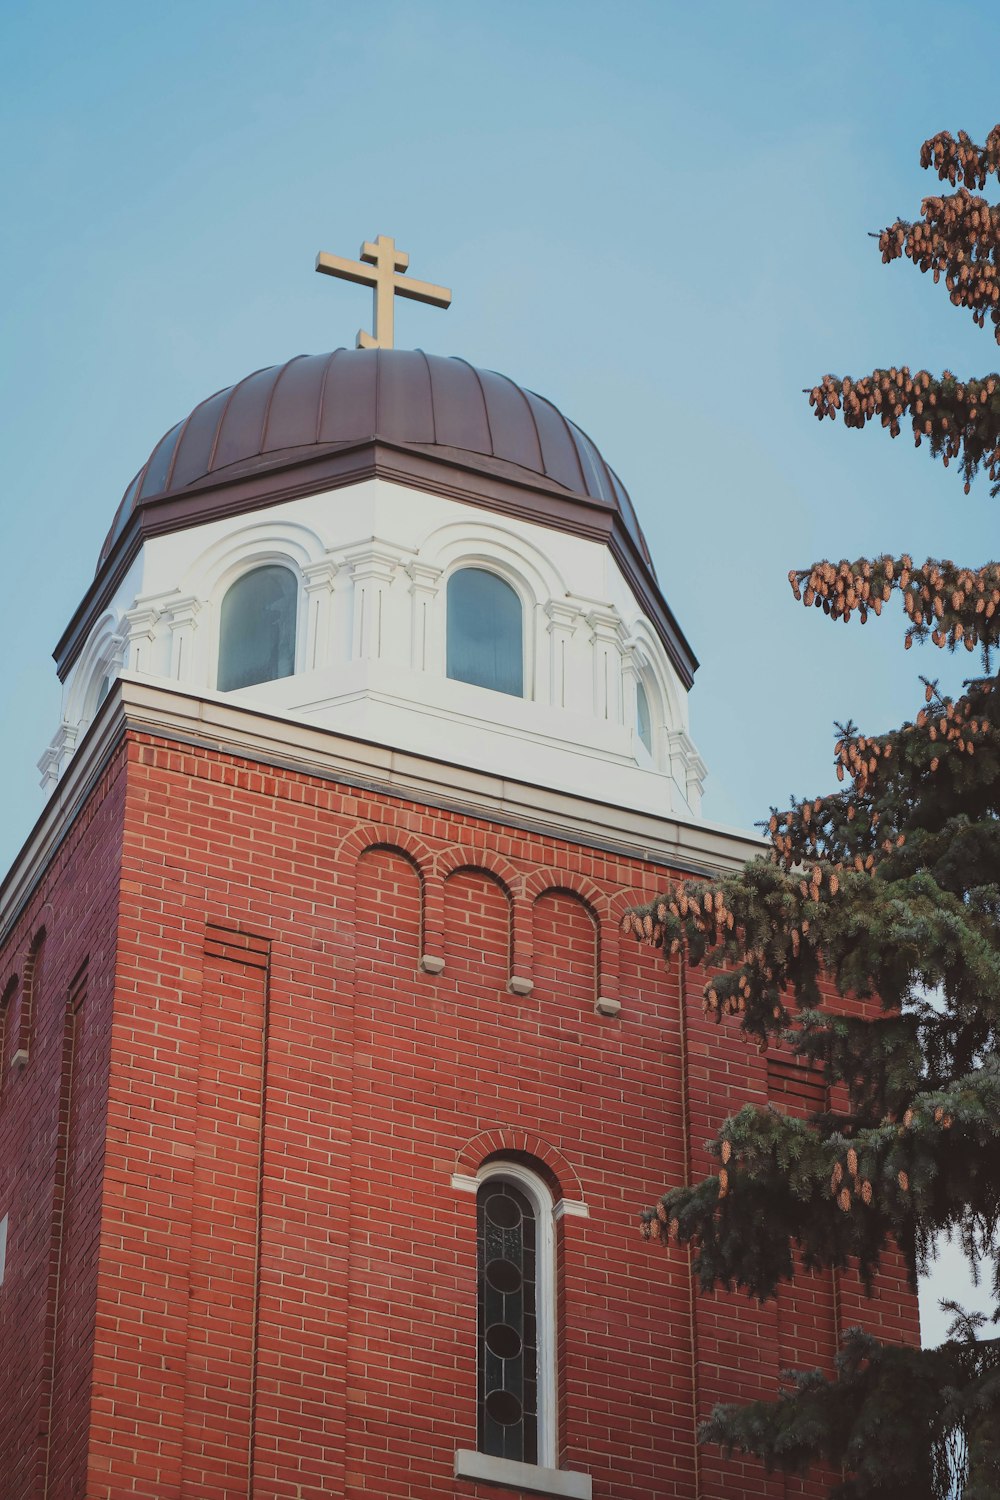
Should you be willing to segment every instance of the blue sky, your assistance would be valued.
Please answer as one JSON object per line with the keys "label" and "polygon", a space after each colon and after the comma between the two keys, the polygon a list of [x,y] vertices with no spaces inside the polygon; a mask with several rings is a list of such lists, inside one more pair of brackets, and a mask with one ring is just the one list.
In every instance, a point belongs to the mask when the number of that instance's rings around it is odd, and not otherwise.
{"label": "blue sky", "polygon": [[394,233],[416,275],[454,288],[450,311],[397,304],[397,341],[497,368],[552,399],[593,436],[632,493],[670,601],[702,662],[692,700],[692,731],[710,770],[706,814],[745,826],[788,798],[829,788],[832,720],[849,715],[874,731],[914,711],[921,669],[955,683],[973,660],[903,652],[897,615],[847,630],[794,606],[784,578],[790,566],[889,548],[977,562],[996,555],[996,506],[981,481],[966,500],[956,479],[906,442],[814,422],[800,390],[827,372],[858,373],[898,361],[977,374],[1000,366],[997,346],[907,264],[883,268],[868,232],[916,210],[936,182],[918,168],[919,142],[940,127],[983,136],[1000,115],[995,68],[1000,19],[978,5],[737,3],[423,3],[363,7],[323,3],[26,4],[8,0],[0,16],[0,114],[3,462],[0,521],[3,544],[4,733],[0,738],[0,865],[7,866],[42,807],[34,763],[57,726],[59,699],[50,651],[86,586],[118,498],[158,437],[205,395],[262,365],[351,342],[370,305],[367,292],[312,274],[318,249],[354,256],[362,239]]}

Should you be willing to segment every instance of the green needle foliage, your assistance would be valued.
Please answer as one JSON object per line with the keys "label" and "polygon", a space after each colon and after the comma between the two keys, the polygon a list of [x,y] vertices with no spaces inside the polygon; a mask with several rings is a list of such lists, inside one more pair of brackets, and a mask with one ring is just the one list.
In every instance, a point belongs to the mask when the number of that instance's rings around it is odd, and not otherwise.
{"label": "green needle foliage", "polygon": [[[835,755],[839,790],[770,814],[771,854],[718,881],[682,881],[624,919],[634,936],[710,969],[703,1006],[717,1020],[729,1016],[761,1050],[779,1041],[825,1073],[831,1104],[807,1121],[748,1106],[726,1121],[711,1147],[719,1170],[695,1186],[674,1188],[642,1217],[645,1237],[690,1245],[699,1283],[771,1298],[796,1268],[857,1268],[869,1289],[887,1248],[900,1248],[914,1286],[941,1233],[952,1236],[990,1280],[1000,1316],[1000,678],[991,671],[992,651],[1000,642],[1000,564],[966,567],[933,558],[918,566],[906,555],[815,564],[789,574],[795,597],[837,619],[866,621],[900,595],[906,640],[980,652],[981,673],[954,699],[924,678],[924,702],[911,721],[888,733],[866,737],[851,723],[839,727]],[[955,1307],[950,1339],[935,1351],[882,1344],[857,1328],[847,1333],[832,1380],[816,1370],[797,1373],[777,1400],[717,1408],[701,1434],[727,1450],[758,1454],[768,1468],[799,1472],[822,1460],[843,1477],[832,1493],[841,1500],[893,1497],[908,1500],[995,1500],[1000,1494],[1000,1345],[982,1318]],[[981,147],[943,132],[924,144],[921,160],[957,191],[925,199],[917,224],[898,222],[878,235],[884,262],[903,256],[945,282],[953,302],[1000,336],[1000,209],[970,191],[1000,172],[1000,124]],[[817,415],[860,427],[877,416],[893,438],[909,416],[916,439],[970,481],[981,467],[1000,488],[1000,375],[964,381],[896,367],[858,379],[827,377],[808,394]],[[863,1014],[842,1015],[824,1000],[831,983],[843,995],[867,1001]]]}

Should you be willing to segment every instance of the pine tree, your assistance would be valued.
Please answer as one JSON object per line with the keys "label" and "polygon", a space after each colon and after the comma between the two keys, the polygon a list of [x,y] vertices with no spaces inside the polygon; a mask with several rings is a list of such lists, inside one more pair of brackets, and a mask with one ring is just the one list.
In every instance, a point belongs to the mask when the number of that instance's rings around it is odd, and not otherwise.
{"label": "pine tree", "polygon": [[[1000,642],[1000,563],[964,567],[931,558],[918,566],[906,553],[794,570],[789,577],[796,598],[838,620],[879,615],[898,593],[905,613],[905,641],[980,652],[981,672],[953,699],[929,679],[915,719],[888,733],[863,735],[852,722],[838,728],[835,758],[839,789],[770,814],[770,855],[717,882],[683,881],[624,920],[635,936],[711,969],[703,1004],[713,1018],[730,1017],[761,1050],[779,1041],[825,1072],[831,1107],[807,1121],[748,1106],[726,1121],[710,1146],[719,1170],[695,1186],[674,1189],[642,1217],[644,1234],[690,1245],[701,1288],[739,1288],[765,1300],[801,1266],[858,1270],[869,1288],[884,1254],[898,1245],[914,1285],[939,1235],[950,1232],[1000,1291],[1000,675],[991,675],[992,652]],[[820,1459],[844,1476],[834,1496],[983,1500],[1000,1497],[1000,1339],[988,1336],[987,1320],[955,1308],[950,1340],[933,1351],[885,1345],[857,1329],[846,1334],[833,1380],[816,1371],[797,1373],[777,1400],[715,1408],[702,1439],[760,1456],[768,1468],[799,1472]],[[916,223],[897,221],[877,236],[884,263],[903,256],[945,283],[952,301],[1000,336],[1000,208],[974,192],[1000,171],[1000,124],[981,147],[943,132],[924,143],[920,160],[954,191],[925,198]],[[980,468],[1000,493],[1000,374],[965,380],[900,366],[855,379],[827,376],[808,395],[817,416],[860,428],[877,417],[894,438],[909,419],[917,445],[960,468],[967,490]],[[842,1015],[822,998],[823,976],[842,993],[869,999],[868,1015]]]}

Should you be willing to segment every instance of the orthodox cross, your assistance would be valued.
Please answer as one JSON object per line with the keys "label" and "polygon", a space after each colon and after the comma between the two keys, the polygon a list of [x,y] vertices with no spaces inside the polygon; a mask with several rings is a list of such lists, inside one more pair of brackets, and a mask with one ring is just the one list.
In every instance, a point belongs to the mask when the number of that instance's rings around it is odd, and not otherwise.
{"label": "orthodox cross", "polygon": [[394,337],[394,296],[397,295],[444,308],[451,304],[451,289],[405,277],[409,262],[408,254],[396,250],[394,238],[379,235],[374,243],[366,242],[362,245],[359,262],[321,252],[317,255],[315,271],[359,284],[372,286],[373,292],[374,314],[373,335],[359,329],[356,341],[357,348],[392,348]]}

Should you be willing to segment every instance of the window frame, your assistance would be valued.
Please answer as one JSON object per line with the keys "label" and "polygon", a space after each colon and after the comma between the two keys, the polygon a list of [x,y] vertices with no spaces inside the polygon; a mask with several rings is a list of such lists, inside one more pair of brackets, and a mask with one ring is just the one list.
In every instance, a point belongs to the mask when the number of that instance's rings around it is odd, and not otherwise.
{"label": "window frame", "polygon": [[[272,683],[287,682],[301,673],[304,647],[303,592],[301,570],[291,558],[279,553],[264,553],[242,561],[236,569],[228,571],[219,582],[215,592],[214,607],[216,618],[212,634],[213,648],[209,679],[213,690],[227,697],[234,693],[265,687]],[[246,578],[262,568],[280,568],[292,575],[295,586],[293,664],[289,674],[242,687],[225,689],[218,687],[222,657],[223,607],[226,599],[232,590]]]}
{"label": "window frame", "polygon": [[[443,652],[441,660],[442,674],[447,681],[456,683],[460,687],[498,694],[503,697],[522,702],[532,701],[534,694],[533,652],[529,640],[529,632],[532,628],[534,599],[528,595],[521,579],[489,557],[464,557],[449,568],[441,582],[441,590],[444,606]],[[521,611],[521,672],[522,684],[520,694],[509,693],[502,689],[487,687],[450,676],[448,672],[449,629],[450,612],[448,599],[451,580],[462,571],[475,571],[493,575],[509,588],[517,598]]]}
{"label": "window frame", "polygon": [[[655,761],[656,736],[655,731],[655,720],[652,704],[644,675],[641,671],[635,678],[635,695],[634,732],[638,743],[651,760]],[[645,704],[646,727],[648,732],[648,742],[642,735],[642,714],[640,708],[641,703]]]}
{"label": "window frame", "polygon": [[[482,1166],[475,1177],[477,1203],[480,1190],[486,1183],[499,1180],[509,1182],[525,1194],[534,1211],[536,1230],[536,1250],[535,1311],[537,1338],[536,1360],[537,1402],[537,1467],[552,1469],[557,1467],[558,1441],[558,1394],[556,1360],[557,1345],[556,1308],[556,1204],[550,1188],[536,1173],[516,1162],[501,1159]],[[479,1355],[479,1332],[477,1315],[476,1347],[477,1371]]]}

